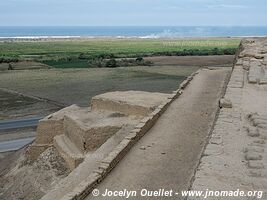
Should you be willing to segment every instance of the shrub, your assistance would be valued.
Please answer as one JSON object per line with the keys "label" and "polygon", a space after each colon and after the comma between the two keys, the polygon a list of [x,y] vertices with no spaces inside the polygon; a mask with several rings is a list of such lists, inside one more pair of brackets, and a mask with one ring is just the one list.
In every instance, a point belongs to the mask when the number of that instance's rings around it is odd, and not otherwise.
{"label": "shrub", "polygon": [[224,55],[234,55],[236,51],[236,49],[232,48],[227,48],[229,49],[224,49],[223,52]]}
{"label": "shrub", "polygon": [[105,67],[112,68],[118,67],[117,66],[117,61],[113,58],[109,60],[106,62],[106,63]]}
{"label": "shrub", "polygon": [[17,62],[19,61],[19,59],[14,57],[6,57],[2,56],[4,57],[0,57],[0,63],[4,63]]}
{"label": "shrub", "polygon": [[9,70],[13,70],[14,68],[9,62],[8,69]]}
{"label": "shrub", "polygon": [[80,53],[78,57],[78,59],[84,60],[89,58],[88,57],[88,56],[83,53]]}
{"label": "shrub", "polygon": [[136,60],[138,62],[143,62],[144,61],[143,57],[137,57]]}
{"label": "shrub", "polygon": [[219,53],[219,49],[217,48],[213,48],[212,51],[213,56],[214,55],[218,55]]}

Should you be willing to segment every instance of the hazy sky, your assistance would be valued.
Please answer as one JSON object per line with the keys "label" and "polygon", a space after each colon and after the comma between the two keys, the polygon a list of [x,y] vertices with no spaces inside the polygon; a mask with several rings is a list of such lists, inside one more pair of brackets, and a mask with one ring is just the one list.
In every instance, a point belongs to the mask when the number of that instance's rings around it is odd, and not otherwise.
{"label": "hazy sky", "polygon": [[260,26],[262,25],[267,26],[267,0],[0,0],[0,26],[15,25],[37,25],[44,26],[63,25],[92,26],[102,25],[106,26],[135,25],[196,25],[200,26],[205,25],[224,25],[231,26],[238,25],[242,26],[249,25]]}

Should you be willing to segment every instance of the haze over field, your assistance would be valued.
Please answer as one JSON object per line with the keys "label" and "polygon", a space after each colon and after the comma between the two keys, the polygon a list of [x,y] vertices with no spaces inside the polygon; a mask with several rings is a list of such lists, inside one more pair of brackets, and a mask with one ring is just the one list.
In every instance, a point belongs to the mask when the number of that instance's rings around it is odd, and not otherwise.
{"label": "haze over field", "polygon": [[78,0],[74,1],[68,0],[57,0],[59,1],[48,0],[44,1],[40,0],[2,0],[0,3],[1,10],[0,15],[0,26],[56,26],[60,25],[69,26],[126,26],[124,25],[133,26],[147,25],[154,26],[188,26],[192,25],[205,26],[266,26],[267,22],[265,16],[267,4],[266,0],[256,0],[252,1],[248,0],[178,0],[96,0]]}

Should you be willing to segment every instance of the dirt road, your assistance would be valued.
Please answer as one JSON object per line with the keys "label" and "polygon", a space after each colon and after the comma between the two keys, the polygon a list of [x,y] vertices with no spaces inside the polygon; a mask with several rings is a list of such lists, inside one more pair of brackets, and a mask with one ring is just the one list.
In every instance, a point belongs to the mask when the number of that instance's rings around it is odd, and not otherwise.
{"label": "dirt road", "polygon": [[113,191],[120,191],[125,189],[129,191],[137,191],[137,196],[129,199],[181,199],[181,197],[174,195],[171,197],[140,197],[140,189],[156,190],[163,189],[177,192],[188,189],[193,175],[199,160],[202,150],[205,145],[215,118],[219,100],[222,95],[224,86],[231,69],[220,69],[214,70],[203,70],[196,76],[188,87],[180,97],[174,101],[151,130],[136,144],[119,164],[97,188],[101,192],[97,198],[91,194],[86,200],[99,199],[120,199],[116,196],[108,197],[101,196],[108,190]]}

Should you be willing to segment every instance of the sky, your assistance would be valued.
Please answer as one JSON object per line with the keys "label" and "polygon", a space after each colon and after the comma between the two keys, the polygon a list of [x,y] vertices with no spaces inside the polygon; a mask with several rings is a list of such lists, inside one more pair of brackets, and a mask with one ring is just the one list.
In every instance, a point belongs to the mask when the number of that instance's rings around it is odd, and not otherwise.
{"label": "sky", "polygon": [[0,26],[238,26],[267,26],[267,0],[0,0]]}

